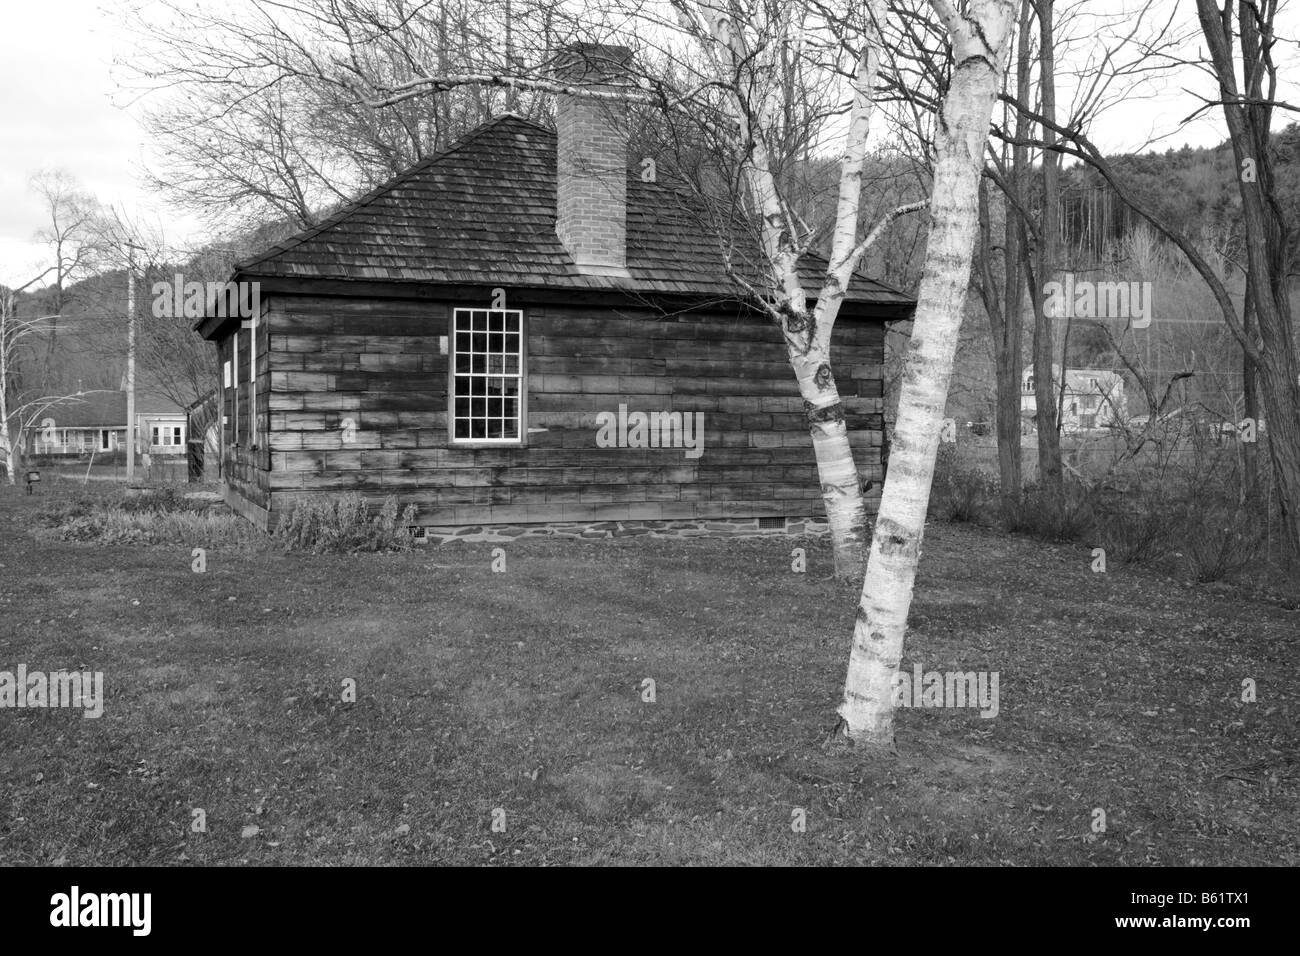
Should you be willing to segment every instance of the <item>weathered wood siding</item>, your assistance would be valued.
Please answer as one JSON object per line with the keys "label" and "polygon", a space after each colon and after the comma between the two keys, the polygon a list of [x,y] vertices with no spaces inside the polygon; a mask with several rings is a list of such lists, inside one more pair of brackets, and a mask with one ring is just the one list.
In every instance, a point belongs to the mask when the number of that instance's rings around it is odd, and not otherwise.
{"label": "weathered wood siding", "polygon": [[[813,451],[797,389],[775,326],[756,316],[717,312],[664,316],[648,308],[534,307],[511,296],[509,307],[524,310],[527,432],[523,447],[469,447],[451,444],[448,431],[449,355],[442,352],[440,338],[451,334],[452,303],[276,295],[269,299],[269,477],[271,523],[305,496],[350,491],[417,504],[420,524],[438,524],[822,515]],[[842,319],[836,329],[833,357],[862,476],[877,483],[868,496],[878,498],[881,470],[883,325]],[[683,449],[598,448],[596,416],[622,404],[632,411],[704,412],[703,456],[686,459]],[[247,488],[250,480],[237,464],[232,475]],[[345,441],[344,423],[350,417],[357,427]]]}
{"label": "weathered wood siding", "polygon": [[[227,360],[238,364],[237,383],[232,373],[232,387],[226,388],[223,376],[221,393],[223,497],[231,507],[264,529],[274,528],[270,520],[271,500],[271,453],[269,447],[271,364],[269,327],[264,315],[256,330],[244,327],[222,340],[218,346],[222,367]],[[254,332],[257,337],[255,353],[252,347]]]}

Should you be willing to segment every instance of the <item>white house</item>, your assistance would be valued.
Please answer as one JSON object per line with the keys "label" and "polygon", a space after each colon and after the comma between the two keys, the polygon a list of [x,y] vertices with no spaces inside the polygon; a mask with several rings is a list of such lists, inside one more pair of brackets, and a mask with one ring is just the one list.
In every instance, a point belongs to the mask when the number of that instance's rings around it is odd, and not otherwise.
{"label": "white house", "polygon": [[[1061,400],[1061,427],[1064,432],[1078,432],[1109,427],[1127,416],[1123,377],[1112,369],[1065,369],[1064,378],[1064,393]],[[1021,406],[1022,416],[1037,417],[1034,374],[1032,369],[1026,369],[1022,379]],[[1062,386],[1061,366],[1053,365],[1055,394],[1060,395]]]}
{"label": "white house", "polygon": [[[48,406],[25,431],[24,442],[27,454],[39,456],[75,457],[110,454],[126,447],[128,429],[127,398],[126,392],[97,390]],[[182,456],[185,451],[187,415],[170,401],[148,393],[138,393],[136,403],[135,430],[137,455]]]}

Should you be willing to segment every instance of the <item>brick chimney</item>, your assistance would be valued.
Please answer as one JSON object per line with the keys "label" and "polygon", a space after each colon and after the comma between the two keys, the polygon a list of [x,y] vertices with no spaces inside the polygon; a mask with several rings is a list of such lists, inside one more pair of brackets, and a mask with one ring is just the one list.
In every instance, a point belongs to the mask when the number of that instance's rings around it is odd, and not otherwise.
{"label": "brick chimney", "polygon": [[[561,94],[556,97],[557,155],[557,234],[583,274],[629,277],[626,266],[627,115],[626,101]],[[627,67],[632,52],[623,46],[576,43],[565,47],[557,58],[554,74],[559,83],[610,92],[629,92],[634,88]]]}

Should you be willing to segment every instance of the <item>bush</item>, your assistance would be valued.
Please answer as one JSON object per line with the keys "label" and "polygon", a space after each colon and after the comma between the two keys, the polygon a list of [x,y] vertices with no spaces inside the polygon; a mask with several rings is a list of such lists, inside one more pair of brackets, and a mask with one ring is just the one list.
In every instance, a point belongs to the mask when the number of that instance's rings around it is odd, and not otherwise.
{"label": "bush", "polygon": [[126,495],[121,501],[119,506],[123,511],[133,514],[147,513],[170,514],[185,512],[201,512],[206,510],[206,504],[189,499],[172,487],[164,487]]}
{"label": "bush", "polygon": [[1180,532],[1181,519],[1179,515],[1156,501],[1148,501],[1141,508],[1111,511],[1098,518],[1095,538],[1099,546],[1105,549],[1107,556],[1125,563],[1140,563],[1158,560],[1175,551]]}
{"label": "bush", "polygon": [[990,505],[998,496],[998,487],[995,479],[977,470],[960,470],[946,476],[942,485],[934,489],[937,493],[934,499],[938,516],[950,522],[975,522],[981,519]]}
{"label": "bush", "polygon": [[981,519],[991,503],[998,499],[998,486],[997,479],[973,466],[966,465],[958,459],[955,445],[941,445],[937,456],[928,514],[949,522],[975,522]]}
{"label": "bush", "polygon": [[1096,524],[1092,495],[1089,490],[1074,482],[1066,482],[1064,489],[1064,502],[1060,508],[1054,507],[1046,493],[1036,486],[1027,486],[1019,503],[1007,513],[1007,526],[1009,531],[1027,534],[1045,541],[1078,541],[1091,535]]}
{"label": "bush", "polygon": [[1188,512],[1184,518],[1180,535],[1183,556],[1198,582],[1207,583],[1219,580],[1251,565],[1261,553],[1265,539],[1265,531],[1260,517],[1249,509],[1239,506],[1220,504]]}
{"label": "bush", "polygon": [[1161,560],[1177,550],[1182,529],[1182,518],[1186,507],[1184,503],[1170,499],[1161,491],[1144,491],[1137,485],[1117,484],[1100,488],[1094,500],[1094,513],[1096,517],[1095,543],[1106,550],[1108,557],[1132,564]]}
{"label": "bush", "polygon": [[407,506],[399,518],[397,500],[391,496],[385,499],[378,513],[372,516],[363,497],[354,493],[337,498],[309,500],[298,503],[287,518],[282,518],[273,538],[286,550],[300,550],[315,553],[345,553],[408,550],[414,541],[407,529],[415,521],[416,509],[414,505]]}
{"label": "bush", "polygon": [[68,524],[77,519],[88,517],[103,505],[103,500],[86,494],[79,494],[71,498],[52,498],[35,511],[32,519],[39,528],[58,528]]}

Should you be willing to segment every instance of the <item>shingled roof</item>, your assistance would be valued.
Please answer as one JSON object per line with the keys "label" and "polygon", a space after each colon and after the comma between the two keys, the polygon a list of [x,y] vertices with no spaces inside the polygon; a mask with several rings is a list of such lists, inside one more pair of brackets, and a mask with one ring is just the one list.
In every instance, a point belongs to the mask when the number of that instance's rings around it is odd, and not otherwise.
{"label": "shingled roof", "polygon": [[85,392],[81,397],[69,399],[52,404],[40,418],[53,418],[58,428],[126,427],[127,422],[127,395],[123,391],[97,391]]}
{"label": "shingled roof", "polygon": [[[274,278],[463,284],[584,290],[619,289],[642,294],[660,293],[735,298],[737,290],[725,271],[718,241],[669,187],[628,174],[627,265],[631,280],[581,273],[556,234],[556,134],[518,115],[504,114],[476,128],[440,154],[424,160],[318,224],[235,266],[235,279]],[[912,298],[858,273],[845,300],[904,308],[913,305]],[[817,291],[826,261],[809,255],[801,263],[801,278],[811,294]]]}
{"label": "shingled roof", "polygon": [[[40,419],[53,418],[58,428],[121,428],[127,425],[128,396],[124,390],[92,390],[51,404],[41,415]],[[142,387],[136,391],[136,415],[176,415],[184,413],[172,400]]]}

